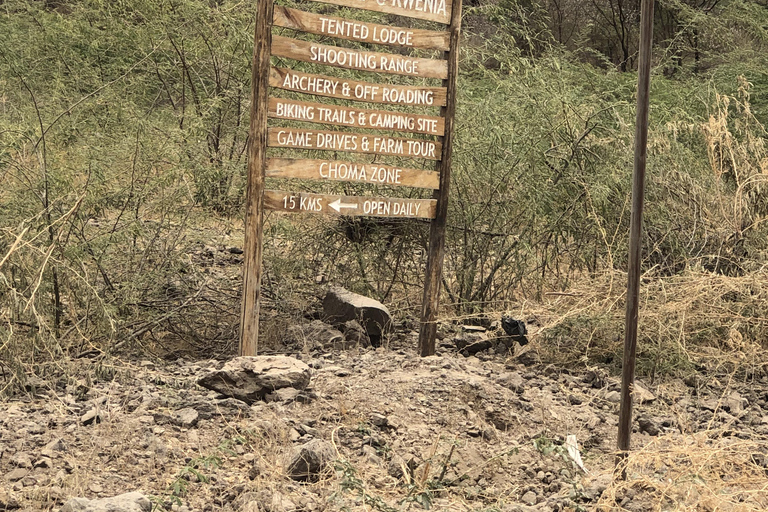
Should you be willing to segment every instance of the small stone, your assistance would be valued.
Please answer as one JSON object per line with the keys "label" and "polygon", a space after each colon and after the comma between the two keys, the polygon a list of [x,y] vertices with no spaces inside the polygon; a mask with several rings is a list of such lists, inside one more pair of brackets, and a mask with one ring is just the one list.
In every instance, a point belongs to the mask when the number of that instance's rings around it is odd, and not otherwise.
{"label": "small stone", "polygon": [[519,353],[515,354],[515,359],[520,363],[526,366],[533,366],[541,363],[540,357],[530,344],[522,349]]}
{"label": "small stone", "polygon": [[80,420],[83,425],[90,425],[96,423],[101,423],[102,419],[97,408],[93,408],[81,416]]}
{"label": "small stone", "polygon": [[34,462],[33,466],[36,468],[52,468],[53,464],[51,459],[47,457],[43,457],[38,460]]}
{"label": "small stone", "polygon": [[46,444],[40,453],[42,457],[47,457],[52,459],[58,456],[60,452],[66,451],[66,446],[61,438],[56,438],[47,444]]}
{"label": "small stone", "polygon": [[194,427],[197,423],[199,418],[199,413],[193,408],[188,407],[173,412],[171,419],[174,424],[181,427],[188,428]]}
{"label": "small stone", "polygon": [[331,287],[323,300],[323,308],[325,316],[333,323],[342,324],[350,320],[356,320],[363,326],[372,344],[376,346],[380,346],[382,336],[392,329],[392,319],[388,309],[378,301],[349,291],[340,287]]}
{"label": "small stone", "polygon": [[5,477],[8,481],[12,482],[16,482],[24,478],[29,472],[29,470],[24,468],[17,468],[7,473]]}
{"label": "small stone", "polygon": [[0,510],[9,511],[21,508],[21,506],[19,502],[15,496],[5,491],[0,490]]}
{"label": "small stone", "polygon": [[614,403],[619,403],[621,400],[621,396],[620,392],[616,391],[609,391],[605,393],[604,399],[609,402]]}
{"label": "small stone", "polygon": [[381,414],[377,413],[372,413],[370,417],[372,424],[380,428],[387,428],[389,425],[389,421],[387,417]]}
{"label": "small stone", "polygon": [[100,484],[96,482],[91,482],[88,487],[90,491],[96,494],[102,493],[104,489],[103,488]]}
{"label": "small stone", "polygon": [[537,500],[537,498],[536,494],[532,491],[528,491],[522,496],[521,501],[525,504],[531,506],[535,505]]}
{"label": "small stone", "polygon": [[316,480],[319,475],[325,470],[326,466],[336,458],[336,451],[332,444],[324,440],[316,439],[304,444],[297,449],[287,466],[287,472],[290,477],[296,480]]}
{"label": "small stone", "polygon": [[652,402],[656,400],[656,396],[648,390],[642,385],[637,381],[635,381],[632,387],[632,392],[633,400],[637,403],[645,403]]}
{"label": "small stone", "polygon": [[651,436],[658,436],[660,432],[660,428],[655,422],[648,418],[644,417],[640,417],[637,421],[641,432],[644,432]]}
{"label": "small stone", "polygon": [[284,388],[278,389],[273,392],[266,395],[264,400],[267,402],[282,402],[288,404],[294,402],[302,391],[294,388],[288,388]]}
{"label": "small stone", "polygon": [[83,498],[72,498],[65,503],[60,512],[150,512],[152,505],[148,498],[138,492],[132,492],[113,497],[93,500]]}
{"label": "small stone", "polygon": [[387,467],[387,473],[392,477],[398,479],[402,478],[404,475],[405,460],[395,453],[390,460]]}
{"label": "small stone", "polygon": [[381,462],[381,458],[378,454],[376,449],[372,446],[367,444],[363,445],[362,449],[363,455],[373,464],[378,466]]}
{"label": "small stone", "polygon": [[24,452],[20,452],[15,454],[11,457],[10,462],[15,466],[22,468],[31,469],[33,466],[31,457],[28,453]]}

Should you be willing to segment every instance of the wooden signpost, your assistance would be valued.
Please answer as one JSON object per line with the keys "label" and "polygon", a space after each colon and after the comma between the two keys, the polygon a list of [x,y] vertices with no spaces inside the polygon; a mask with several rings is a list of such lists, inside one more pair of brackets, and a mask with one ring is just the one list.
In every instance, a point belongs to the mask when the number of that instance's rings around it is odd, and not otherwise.
{"label": "wooden signpost", "polygon": [[[258,0],[252,73],[251,118],[248,147],[248,178],[245,223],[244,281],[241,320],[240,355],[255,355],[257,351],[264,210],[431,220],[430,237],[418,349],[422,355],[434,355],[438,303],[442,271],[458,65],[458,49],[461,15],[461,0],[312,0],[319,2],[425,20],[435,28],[413,28],[366,22],[275,5],[273,0]],[[265,190],[265,178],[284,178],[432,189],[432,199],[350,196],[292,191]],[[325,66],[331,74],[335,68],[442,81],[439,86],[405,85],[354,80],[323,74],[308,73],[284,67],[286,60]],[[377,155],[376,162],[350,161],[346,159],[267,157],[268,147]],[[392,106],[419,107],[422,111],[416,112],[317,101],[323,98]],[[268,126],[268,119],[333,126],[331,130],[289,126]],[[413,57],[408,49],[441,51],[441,58]],[[416,160],[411,165],[378,162],[379,156]],[[365,44],[365,50],[336,44],[336,40]],[[272,26],[294,31],[291,36],[272,34]],[[322,42],[300,38],[302,33],[322,36]],[[307,101],[284,96],[286,92],[308,95]],[[435,163],[435,171],[418,168],[430,161]],[[279,57],[281,67],[272,64],[270,57]],[[440,112],[424,113],[432,108]]]}

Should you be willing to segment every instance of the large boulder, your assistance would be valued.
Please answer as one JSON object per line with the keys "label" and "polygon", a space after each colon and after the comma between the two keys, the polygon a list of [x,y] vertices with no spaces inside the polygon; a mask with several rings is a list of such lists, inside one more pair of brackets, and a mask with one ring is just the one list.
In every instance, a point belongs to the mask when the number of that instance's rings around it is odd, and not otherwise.
{"label": "large boulder", "polygon": [[149,499],[139,492],[128,493],[109,498],[91,500],[84,498],[72,498],[65,503],[60,512],[150,512],[152,505]]}
{"label": "large boulder", "polygon": [[266,395],[282,388],[289,388],[304,389],[309,385],[311,372],[310,368],[304,363],[294,358],[283,356],[244,356],[235,358],[227,362],[222,369],[211,372],[198,380],[198,384],[204,387],[218,392],[226,396],[233,397],[249,404],[259,400],[263,400]]}
{"label": "large boulder", "polygon": [[389,331],[392,327],[392,318],[387,308],[380,302],[365,296],[354,293],[340,287],[331,287],[327,293],[323,301],[324,314],[329,321],[338,325],[353,320],[358,321],[365,329],[373,345],[379,345],[383,334]]}

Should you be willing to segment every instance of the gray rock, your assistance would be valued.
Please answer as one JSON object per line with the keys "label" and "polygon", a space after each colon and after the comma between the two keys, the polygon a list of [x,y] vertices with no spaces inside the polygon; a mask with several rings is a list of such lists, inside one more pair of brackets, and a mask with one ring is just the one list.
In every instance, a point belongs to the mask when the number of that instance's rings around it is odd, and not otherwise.
{"label": "gray rock", "polygon": [[381,458],[378,454],[376,449],[372,445],[365,444],[362,448],[362,454],[367,458],[369,462],[375,465],[381,464]]}
{"label": "gray rock", "polygon": [[323,300],[324,315],[334,324],[342,324],[351,320],[356,320],[363,326],[373,345],[378,346],[381,342],[382,335],[390,331],[392,327],[392,318],[387,308],[378,301],[349,291],[340,287],[331,287]]}
{"label": "gray rock", "polygon": [[731,414],[738,415],[743,412],[745,406],[748,406],[748,400],[744,398],[736,391],[732,391],[731,393],[723,397],[723,409],[730,412]]}
{"label": "gray rock", "polygon": [[42,457],[55,458],[61,452],[66,451],[66,446],[61,438],[56,438],[44,446],[40,453]]}
{"label": "gray rock", "polygon": [[287,466],[287,472],[290,477],[296,480],[316,480],[330,462],[336,459],[336,453],[332,444],[327,441],[315,439],[299,446]]}
{"label": "gray rock", "polygon": [[96,423],[100,423],[102,419],[100,414],[97,408],[93,408],[81,416],[80,420],[83,425],[90,425]]}
{"label": "gray rock", "polygon": [[521,497],[521,501],[525,504],[529,506],[532,506],[536,504],[537,498],[536,494],[532,491],[528,491]]}
{"label": "gray rock", "polygon": [[659,426],[652,420],[648,418],[644,417],[640,417],[637,419],[640,431],[647,433],[651,436],[658,436],[660,432]]}
{"label": "gray rock", "polygon": [[212,371],[198,380],[198,384],[204,387],[243,401],[249,404],[262,399],[268,394],[278,389],[292,387],[298,389],[304,389],[309,385],[311,370],[306,364],[294,358],[283,356],[245,356],[235,358],[227,362],[221,370]]}
{"label": "gray rock", "polygon": [[516,392],[520,393],[524,390],[525,384],[525,380],[520,373],[516,372],[504,372],[497,378],[497,382],[501,385]]}
{"label": "gray rock", "polygon": [[366,348],[371,346],[371,341],[364,327],[356,320],[349,320],[339,327],[344,334],[345,342],[343,348],[348,348],[361,347]]}
{"label": "gray rock", "polygon": [[604,394],[604,399],[609,402],[615,403],[619,403],[621,400],[621,393],[617,391],[609,391]]}
{"label": "gray rock", "polygon": [[22,468],[31,469],[33,466],[32,459],[29,453],[23,452],[19,452],[10,457],[10,461],[13,465]]}
{"label": "gray rock", "polygon": [[487,334],[479,332],[463,332],[454,337],[452,341],[458,350],[462,350],[471,345],[487,340],[488,337]]}
{"label": "gray rock", "polygon": [[394,478],[399,479],[404,477],[406,471],[410,471],[409,466],[405,459],[398,454],[394,454],[391,458],[389,462],[387,467],[387,471],[390,476]]}
{"label": "gray rock", "polygon": [[303,348],[323,347],[328,348],[333,347],[344,342],[344,336],[341,331],[319,320],[315,320],[307,324],[301,324],[289,326],[283,339],[284,344],[289,345],[297,345]]}
{"label": "gray rock", "polygon": [[29,472],[29,470],[24,468],[16,468],[5,475],[6,479],[11,482],[16,482],[24,478]]}
{"label": "gray rock", "polygon": [[0,490],[0,510],[7,511],[13,510],[21,508],[21,505],[16,497],[6,491]]}
{"label": "gray rock", "polygon": [[645,388],[642,384],[637,381],[633,383],[632,391],[633,401],[636,403],[645,403],[652,402],[656,400],[656,396]]}
{"label": "gray rock", "polygon": [[515,359],[522,364],[526,366],[533,366],[541,363],[540,357],[536,351],[531,347],[533,346],[528,345],[522,349],[519,353],[515,354]]}
{"label": "gray rock", "polygon": [[300,390],[293,388],[282,388],[270,393],[265,396],[265,401],[270,402],[283,402],[287,404],[295,401],[301,392]]}
{"label": "gray rock", "polygon": [[189,428],[193,427],[197,424],[199,417],[199,413],[195,409],[190,407],[187,407],[173,412],[171,419],[174,424],[182,427]]}
{"label": "gray rock", "polygon": [[72,498],[65,503],[60,512],[150,512],[152,505],[148,498],[138,492],[132,492],[109,498],[91,500],[84,498]]}
{"label": "gray rock", "polygon": [[460,352],[465,355],[473,355],[488,349],[492,347],[492,341],[485,339],[466,345]]}

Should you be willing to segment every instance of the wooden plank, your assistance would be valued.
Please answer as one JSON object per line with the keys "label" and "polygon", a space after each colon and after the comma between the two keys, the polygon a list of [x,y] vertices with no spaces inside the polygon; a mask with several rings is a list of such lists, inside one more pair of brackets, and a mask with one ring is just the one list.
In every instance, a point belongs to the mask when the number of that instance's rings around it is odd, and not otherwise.
{"label": "wooden plank", "polygon": [[266,209],[289,212],[307,212],[325,214],[352,216],[364,216],[402,218],[425,218],[430,219],[434,217],[436,201],[432,199],[419,199],[345,196],[266,190],[264,196],[264,205]]}
{"label": "wooden plank", "polygon": [[439,185],[439,172],[405,168],[376,163],[362,163],[343,161],[316,159],[303,159],[269,158],[266,164],[266,177],[287,178],[339,181],[362,183],[377,185],[403,186],[436,189]]}
{"label": "wooden plank", "polygon": [[385,155],[439,160],[442,149],[441,143],[431,140],[389,137],[389,136],[330,131],[298,129],[279,127],[268,127],[268,146],[273,147],[304,149],[311,149]]}
{"label": "wooden plank", "polygon": [[461,23],[462,0],[452,0],[452,12],[449,29],[450,35],[450,51],[445,53],[448,63],[448,78],[442,83],[447,89],[447,104],[441,110],[441,116],[445,118],[445,136],[440,139],[443,144],[441,158],[437,168],[440,173],[440,188],[434,192],[433,197],[438,201],[435,217],[430,226],[430,237],[427,260],[419,337],[419,351],[422,356],[430,356],[435,354],[435,344],[440,293],[442,278],[448,207],[448,199],[452,158],[452,149],[454,133],[454,122],[456,106],[457,80],[459,69],[459,42]]}
{"label": "wooden plank", "polygon": [[445,79],[447,75],[447,62],[443,60],[409,57],[392,53],[372,52],[328,45],[273,35],[272,42],[272,55],[307,62],[348,69],[416,77]]}
{"label": "wooden plank", "polygon": [[421,115],[402,112],[362,109],[319,103],[305,102],[289,99],[271,97],[269,101],[269,117],[283,119],[370,129],[398,131],[431,135],[444,135],[444,119],[440,117]]}
{"label": "wooden plank", "polygon": [[451,5],[450,0],[313,0],[319,2],[374,11],[427,20],[449,25],[451,18]]}
{"label": "wooden plank", "polygon": [[364,42],[397,47],[408,47],[426,49],[448,50],[449,46],[449,32],[400,27],[364,22],[323,15],[280,6],[274,6],[273,25],[319,35],[323,35],[358,42]]}
{"label": "wooden plank", "polygon": [[426,87],[404,86],[347,80],[328,76],[303,73],[284,68],[272,67],[270,71],[269,85],[276,88],[321,96],[352,100],[373,103],[391,104],[415,106],[444,106],[446,101],[446,87]]}
{"label": "wooden plank", "polygon": [[240,356],[253,356],[257,354],[258,344],[260,299],[262,269],[264,174],[267,146],[268,73],[270,66],[271,25],[273,6],[273,0],[258,0],[258,4],[254,35],[254,46],[252,62],[251,109],[247,153],[248,159],[244,243],[243,285],[241,308],[239,352]]}

